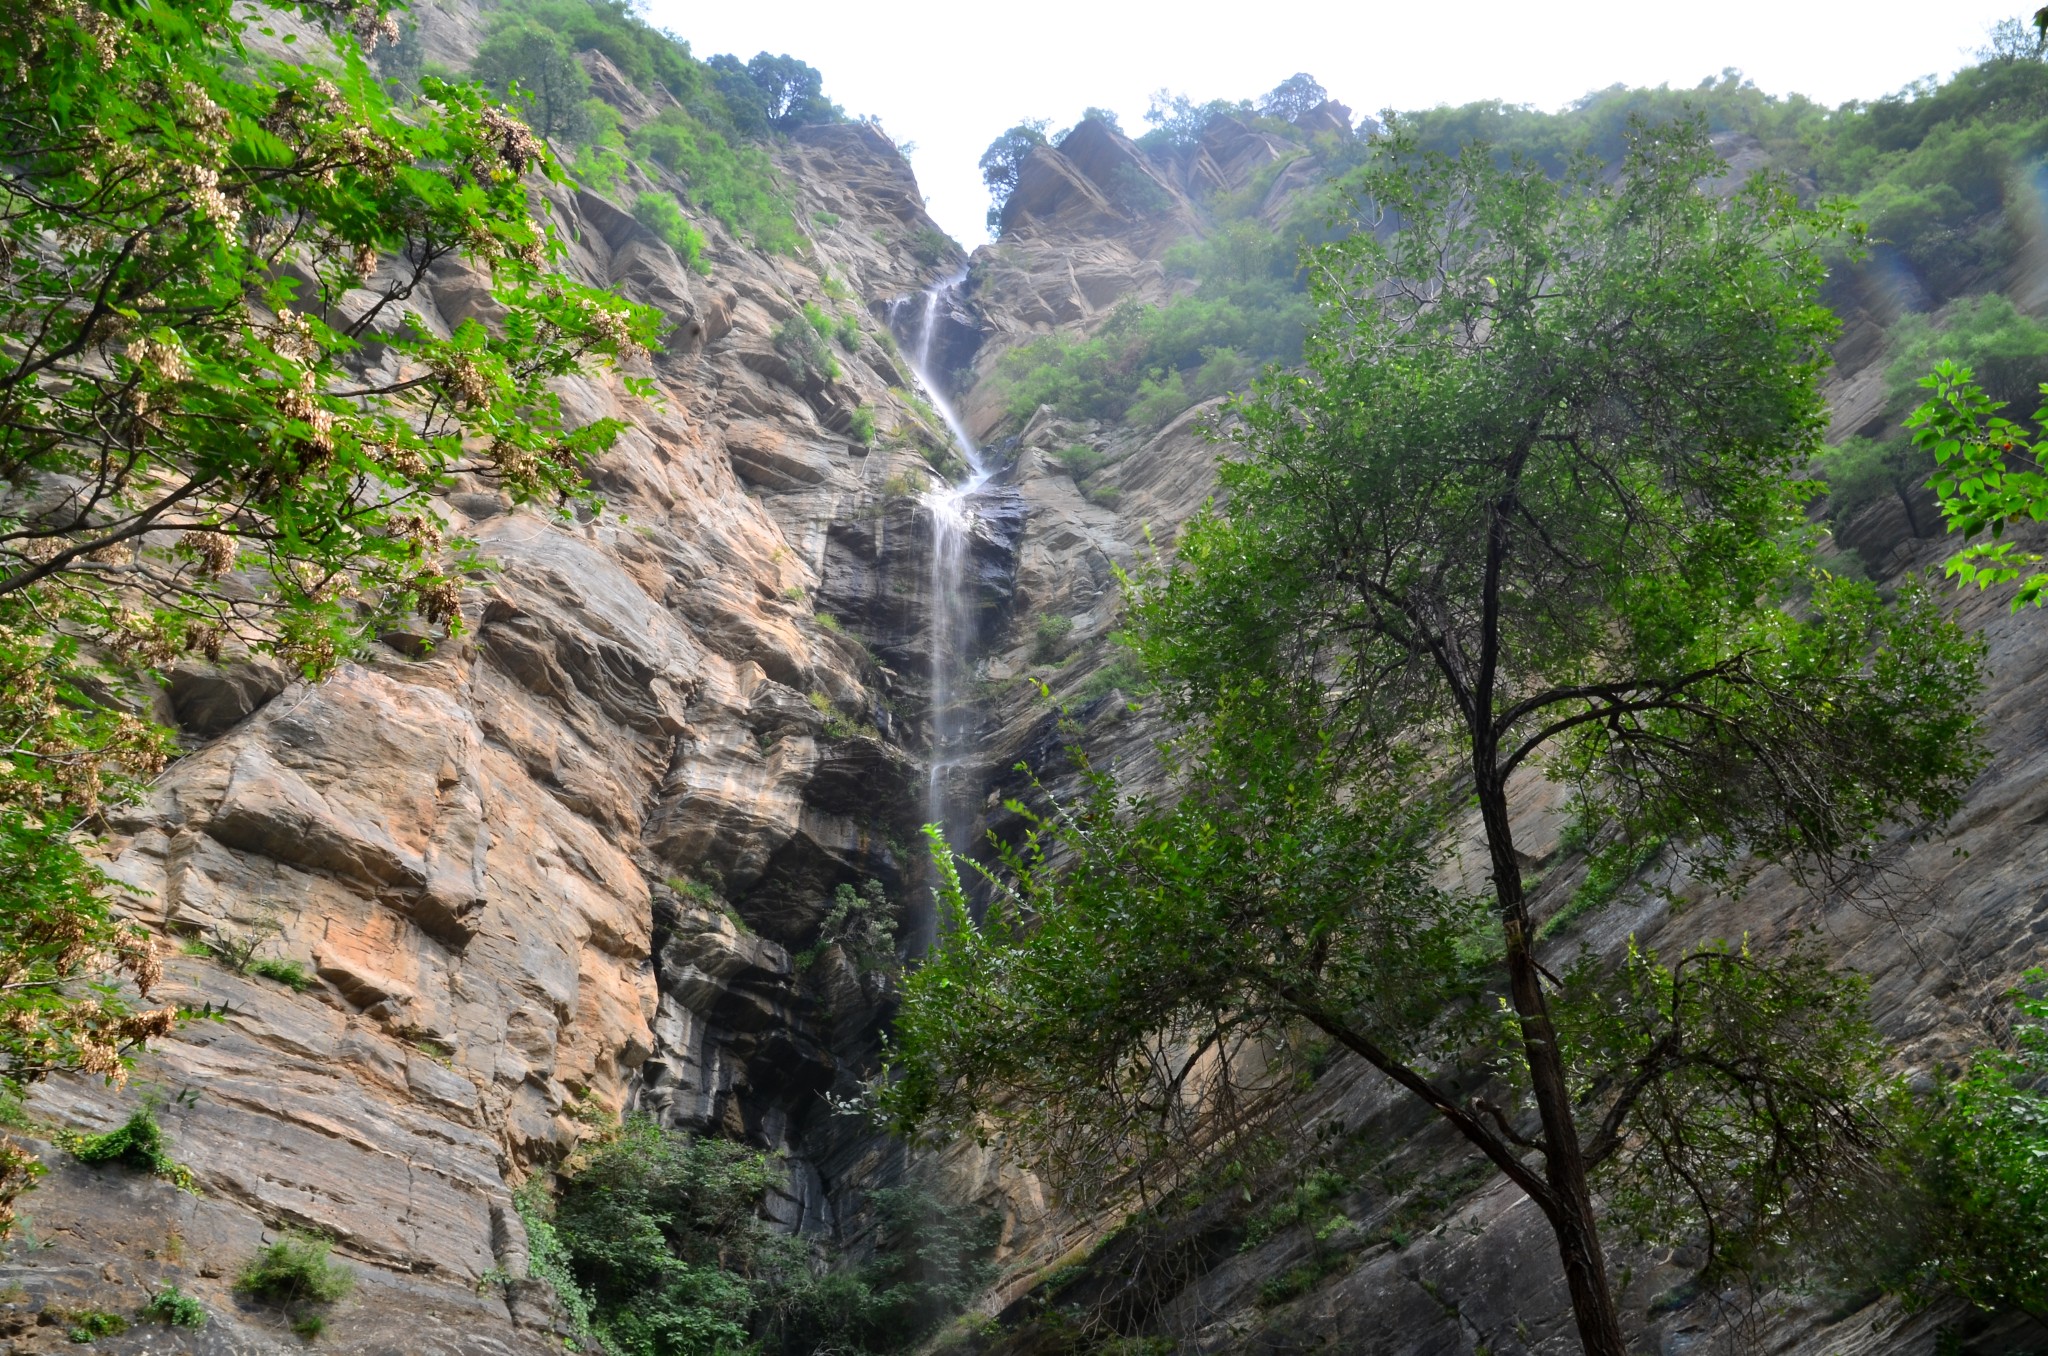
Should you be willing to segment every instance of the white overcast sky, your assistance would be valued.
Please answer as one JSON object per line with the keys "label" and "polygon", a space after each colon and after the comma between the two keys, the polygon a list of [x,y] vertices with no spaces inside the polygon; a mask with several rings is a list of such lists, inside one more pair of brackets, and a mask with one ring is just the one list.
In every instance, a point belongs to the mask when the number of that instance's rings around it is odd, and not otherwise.
{"label": "white overcast sky", "polygon": [[1966,61],[1993,22],[2019,12],[2017,0],[1877,0],[1826,4],[1803,0],[1594,0],[1457,3],[1377,0],[1130,3],[1126,0],[1029,0],[943,5],[910,0],[746,0],[707,5],[645,0],[646,17],[689,41],[695,54],[787,52],[822,70],[827,94],[853,115],[877,115],[893,138],[917,144],[912,161],[934,218],[969,249],[984,241],[987,200],[975,163],[992,137],[1025,116],[1049,117],[1064,127],[1088,104],[1114,109],[1128,132],[1138,133],[1149,93],[1164,86],[1198,99],[1256,97],[1296,71],[1307,71],[1358,113],[1491,98],[1552,109],[1613,83],[1689,87],[1727,67],[1738,67],[1768,92],[1800,92],[1829,104],[1880,96],[1927,75],[1947,75]]}

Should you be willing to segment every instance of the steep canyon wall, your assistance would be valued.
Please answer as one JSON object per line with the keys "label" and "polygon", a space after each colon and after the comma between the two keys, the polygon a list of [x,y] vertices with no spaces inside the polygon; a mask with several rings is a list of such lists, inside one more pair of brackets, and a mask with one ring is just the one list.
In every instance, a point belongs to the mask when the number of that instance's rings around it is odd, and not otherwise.
{"label": "steep canyon wall", "polygon": [[[128,912],[167,935],[257,936],[316,975],[303,994],[191,954],[170,961],[174,999],[220,1012],[162,1043],[126,1089],[55,1079],[34,1100],[49,1124],[96,1130],[119,1124],[147,1085],[199,1192],[45,1153],[51,1167],[0,1267],[0,1336],[19,1352],[69,1350],[60,1308],[131,1308],[149,1288],[174,1279],[218,1316],[199,1337],[139,1331],[102,1349],[258,1352],[298,1349],[274,1317],[237,1306],[229,1289],[240,1261],[285,1226],[332,1235],[361,1282],[320,1345],[344,1353],[559,1352],[567,1330],[545,1287],[530,1281],[513,1188],[568,1153],[593,1115],[639,1106],[673,1126],[735,1136],[789,1155],[778,1219],[844,1251],[862,1247],[864,1189],[896,1179],[908,1152],[830,1108],[872,1063],[888,993],[833,949],[800,968],[837,885],[876,878],[908,914],[919,908],[930,658],[930,524],[915,494],[943,450],[883,332],[890,305],[967,262],[936,239],[908,164],[876,129],[848,124],[801,129],[776,152],[812,244],[797,258],[752,250],[707,219],[707,278],[604,194],[551,187],[542,206],[571,245],[570,269],[663,310],[675,328],[644,366],[658,401],[593,378],[563,383],[581,417],[619,416],[628,429],[590,475],[609,511],[586,522],[515,510],[482,485],[457,485],[441,509],[496,565],[454,641],[400,632],[316,686],[259,664],[182,666],[160,698],[187,748],[142,803],[121,810],[107,854]],[[1116,682],[1117,569],[1137,566],[1211,495],[1215,454],[1200,405],[1161,426],[1006,414],[987,376],[1002,353],[1044,332],[1093,333],[1124,302],[1160,302],[1186,286],[1161,264],[1170,245],[1208,230],[1220,194],[1277,224],[1318,181],[1311,137],[1351,133],[1348,112],[1325,105],[1291,136],[1220,119],[1189,153],[1159,158],[1094,122],[1025,161],[997,243],[976,252],[963,305],[943,318],[939,364],[1002,473],[973,550],[979,623],[968,717],[979,755],[955,774],[954,798],[1001,834],[1023,761],[1059,784],[1061,732],[1030,677],[1067,704],[1096,755],[1142,781],[1157,731]],[[1247,1245],[1243,1222],[1290,1188],[1283,1171],[1246,1201],[1213,1203],[1172,1227],[1169,1269],[1132,1304],[1137,1243],[1111,1240],[1115,1215],[1060,1208],[995,1148],[955,1145],[935,1162],[954,1190],[1003,1211],[1005,1277],[985,1306],[1014,1320],[1049,1302],[1116,1311],[1121,1331],[1190,1352],[1563,1353],[1576,1349],[1547,1237],[1526,1201],[1466,1174],[1456,1145],[1341,1060],[1289,1111],[1304,1143],[1354,1171],[1328,1209],[1351,1220],[1333,1249],[1299,1226]],[[1912,847],[1897,862],[1931,893],[1903,920],[1765,880],[1737,904],[1701,896],[1681,913],[1640,892],[1570,933],[1595,949],[1808,927],[1872,980],[1879,1019],[1916,1069],[1974,1047],[2048,928],[2040,704],[2048,631],[1981,596],[1961,605],[1991,644],[1990,736],[1997,751],[1951,841]],[[1747,1311],[1690,1291],[1684,1255],[1632,1258],[1625,1295],[1646,1351],[1929,1352],[1951,1315],[1783,1296]],[[774,336],[808,302],[855,317],[864,337],[830,376],[794,361]],[[1859,550],[1894,573],[1942,558],[1904,511],[1879,504],[1857,526]],[[1578,877],[1541,802],[1517,832],[1546,871],[1538,911],[1562,907]],[[451,267],[416,304],[423,322],[444,328],[490,304],[480,278]],[[459,65],[481,32],[472,7],[425,8],[428,51]],[[1850,333],[1838,385],[1849,423],[1882,353]],[[592,77],[631,118],[654,110],[594,56]],[[1085,484],[1057,454],[1079,444],[1101,455]],[[1038,624],[1067,618],[1049,653]]]}

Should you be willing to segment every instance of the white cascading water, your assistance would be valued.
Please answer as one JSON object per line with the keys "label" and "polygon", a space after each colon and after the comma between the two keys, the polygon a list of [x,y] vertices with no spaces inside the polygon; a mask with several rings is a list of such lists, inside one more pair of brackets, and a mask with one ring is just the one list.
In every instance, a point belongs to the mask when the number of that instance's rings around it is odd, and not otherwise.
{"label": "white cascading water", "polygon": [[974,523],[973,496],[985,486],[992,475],[931,367],[933,338],[948,298],[967,279],[965,269],[926,288],[914,329],[899,320],[901,310],[920,303],[920,298],[903,298],[892,309],[892,326],[904,340],[903,353],[925,395],[950,430],[969,470],[958,483],[940,485],[921,496],[931,518],[933,538],[930,573],[931,624],[929,634],[931,743],[925,820],[943,826],[956,848],[962,847],[947,778],[968,751],[961,746],[967,731],[957,693],[966,674],[977,627],[978,598],[971,556],[971,536]]}

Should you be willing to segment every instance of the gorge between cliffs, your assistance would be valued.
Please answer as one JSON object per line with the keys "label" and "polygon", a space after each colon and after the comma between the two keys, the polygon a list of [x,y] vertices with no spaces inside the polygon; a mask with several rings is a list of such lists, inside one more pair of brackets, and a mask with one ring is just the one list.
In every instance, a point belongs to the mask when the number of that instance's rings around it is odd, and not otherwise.
{"label": "gorge between cliffs", "polygon": [[[239,316],[271,423],[234,417],[236,445],[276,449],[286,480],[363,459],[322,557],[273,508],[270,462],[206,519],[88,541],[113,513],[77,450],[20,455],[0,511],[0,572],[26,589],[73,567],[100,592],[58,622],[0,599],[9,712],[104,718],[80,772],[1,804],[8,832],[62,831],[105,905],[106,947],[51,933],[0,990],[168,1010],[101,1054],[60,1015],[58,1045],[4,1045],[13,1229],[0,1241],[0,1345],[15,1351],[537,1356],[1565,1356],[1587,1350],[1582,1271],[1560,1268],[1557,1126],[1539,1121],[1526,1055],[1458,1062],[1585,977],[1724,944],[1739,963],[1782,944],[1810,960],[1800,1012],[1772,1009],[1775,1034],[1815,1030],[1805,1012],[1840,1000],[1863,1022],[1837,1122],[1869,1172],[1754,1207],[1785,1225],[1741,1256],[1693,1225],[1660,1235],[1606,1220],[1625,1193],[1593,1169],[1617,1351],[1842,1356],[2047,1350],[2047,1281],[1956,1280],[1969,1247],[2019,1256],[1934,1170],[1873,1207],[1876,1182],[1912,1152],[1955,1169],[1941,1107],[2039,1105],[2041,1012],[2026,1006],[2048,961],[2048,628],[2011,590],[1946,583],[1963,540],[1905,419],[1945,359],[1969,362],[2008,416],[2048,376],[2048,64],[2023,24],[1974,67],[1892,101],[1823,109],[1728,76],[1694,91],[1607,90],[1555,115],[1495,105],[1357,116],[1304,75],[1255,102],[1163,100],[1135,138],[1091,108],[1072,128],[1020,122],[985,159],[991,241],[963,250],[929,214],[900,147],[872,120],[848,119],[793,57],[705,58],[611,0],[435,0],[398,13],[319,2],[235,17],[227,6],[37,3],[0,25],[19,60],[0,112],[64,103],[35,83],[66,41],[77,71],[196,45],[215,77],[263,92],[246,110],[196,75],[144,85],[191,228],[249,246],[288,217],[235,176],[304,174],[300,219],[356,219],[324,195],[370,136],[441,140],[364,170],[413,222],[521,203],[501,241],[410,226],[327,257],[302,241],[252,263],[220,313]],[[1456,762],[1446,723],[1374,746],[1425,786],[1439,836],[1361,865],[1303,828],[1298,859],[1339,862],[1361,895],[1387,875],[1436,909],[1513,877],[1506,944],[1460,923],[1385,930],[1443,963],[1415,1039],[1435,1103],[1296,986],[1285,1022],[1217,981],[1212,1028],[1162,1021],[1141,1078],[1108,1033],[1133,995],[1209,972],[1191,925],[1149,975],[1104,972],[1076,1003],[1100,1020],[1100,1081],[1040,1065],[998,1097],[918,1130],[894,1121],[883,1084],[915,1082],[919,1039],[958,1030],[1051,1030],[1004,988],[1051,957],[943,969],[962,928],[1020,939],[1071,896],[1056,872],[1116,839],[1117,826],[1205,803],[1176,662],[1241,623],[1276,668],[1247,690],[1274,709],[1370,669],[1288,619],[1322,617],[1331,636],[1372,622],[1371,589],[1316,613],[1302,599],[1370,573],[1356,536],[1162,642],[1182,546],[1222,576],[1257,555],[1220,549],[1236,496],[1314,463],[1304,412],[1261,424],[1254,389],[1287,399],[1334,359],[1324,286],[1384,261],[1422,215],[1364,209],[1359,184],[1395,145],[1449,166],[1476,139],[1543,183],[1621,194],[1643,129],[1689,127],[1714,168],[1674,187],[1692,221],[1736,219],[1755,173],[1788,240],[1852,193],[1861,203],[1841,246],[1812,246],[1811,307],[1826,370],[1797,353],[1783,398],[1799,464],[1777,467],[1768,548],[1803,582],[1765,610],[1789,629],[1836,604],[1917,618],[1976,685],[1955,699],[1953,799],[1856,829],[1862,855],[1840,875],[1805,873],[1732,814],[1710,865],[1674,818],[1638,834],[1588,811],[1571,761]],[[140,302],[59,379],[51,401],[106,384],[106,408],[85,422],[162,449],[170,400],[201,403],[228,367]],[[1227,828],[1126,845],[1106,937]],[[445,390],[415,454],[346,425],[363,391]],[[1530,442],[1713,438],[1618,399]],[[82,256],[54,228],[22,226],[0,256],[24,316],[32,271]],[[9,126],[0,218],[58,153]],[[1650,708],[1652,684],[1586,680],[1572,699],[1609,702],[1606,729]],[[1533,613],[1589,590],[1604,564],[1551,575],[1507,604]],[[1495,276],[1449,353],[1482,349],[1505,323]],[[1709,477],[1629,486],[1663,513],[1719,492]],[[1301,752],[1263,726],[1230,791]],[[1785,1241],[1820,1195],[1839,1223],[1826,1246]],[[0,864],[25,919],[47,878]],[[1330,795],[1323,825],[1372,807],[1355,781]],[[283,578],[307,631],[260,619]],[[1475,220],[1489,152],[1445,218]],[[1416,419],[1457,408],[1462,386],[1431,386]],[[1111,1148],[1071,1127],[1090,1116],[1120,1127]],[[1713,1010],[1717,1022],[1768,1009],[1770,994]]]}

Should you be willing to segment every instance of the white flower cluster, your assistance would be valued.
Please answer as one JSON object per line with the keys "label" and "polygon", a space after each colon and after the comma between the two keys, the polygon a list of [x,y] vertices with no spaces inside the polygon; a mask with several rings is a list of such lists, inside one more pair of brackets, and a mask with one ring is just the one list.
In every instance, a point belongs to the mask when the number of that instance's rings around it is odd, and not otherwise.
{"label": "white flower cluster", "polygon": [[633,335],[630,317],[627,312],[606,306],[595,298],[585,297],[579,300],[579,305],[590,328],[622,357],[641,352],[641,347]]}
{"label": "white flower cluster", "polygon": [[302,314],[284,309],[279,311],[270,329],[272,346],[283,356],[302,362],[311,362],[321,354],[320,345],[314,335],[310,319]]}
{"label": "white flower cluster", "polygon": [[191,530],[181,535],[179,544],[198,556],[207,574],[217,577],[227,574],[235,565],[238,555],[238,549],[232,536],[224,532]]}
{"label": "white flower cluster", "polygon": [[232,234],[240,227],[241,211],[219,187],[219,174],[210,167],[195,165],[184,166],[184,173],[191,190],[194,203],[199,214],[216,225],[224,233]]}
{"label": "white flower cluster", "polygon": [[277,404],[278,411],[286,418],[303,421],[309,425],[308,444],[322,455],[333,452],[332,429],[335,420],[332,412],[316,403],[312,395],[312,378],[309,372],[297,386],[285,388],[280,394]]}
{"label": "white flower cluster", "polygon": [[[498,107],[486,107],[481,111],[480,120],[487,135],[496,145],[497,154],[504,165],[516,177],[542,158],[543,150],[542,143],[525,124]],[[478,178],[489,177],[487,172],[479,171]]]}
{"label": "white flower cluster", "polygon": [[488,402],[490,395],[489,384],[482,370],[473,359],[464,354],[457,353],[448,357],[439,367],[439,373],[450,389],[450,393],[457,403],[469,407],[482,406]]}
{"label": "white flower cluster", "polygon": [[183,349],[175,341],[143,336],[131,341],[126,350],[127,357],[144,374],[160,382],[171,383],[182,381],[190,374]]}
{"label": "white flower cluster", "polygon": [[366,51],[374,50],[379,41],[394,43],[399,39],[399,29],[395,19],[383,13],[380,6],[372,4],[353,6],[347,13],[347,24],[349,29],[359,40]]}

